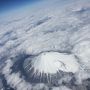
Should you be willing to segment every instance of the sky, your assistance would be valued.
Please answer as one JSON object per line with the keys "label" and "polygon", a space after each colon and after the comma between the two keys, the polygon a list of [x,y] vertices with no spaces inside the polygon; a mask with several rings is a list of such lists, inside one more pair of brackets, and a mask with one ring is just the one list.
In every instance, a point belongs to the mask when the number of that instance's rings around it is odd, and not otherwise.
{"label": "sky", "polygon": [[30,5],[40,0],[0,0],[0,12],[4,12],[8,10],[11,10],[15,8],[20,8],[22,6],[26,6],[24,5],[30,4]]}

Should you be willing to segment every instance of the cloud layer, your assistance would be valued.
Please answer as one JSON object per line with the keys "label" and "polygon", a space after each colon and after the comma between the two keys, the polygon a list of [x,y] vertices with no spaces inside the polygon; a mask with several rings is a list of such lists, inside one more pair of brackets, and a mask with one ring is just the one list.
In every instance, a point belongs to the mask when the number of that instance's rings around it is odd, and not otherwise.
{"label": "cloud layer", "polygon": [[[51,4],[49,3],[47,7],[45,7],[45,4],[40,6],[35,7],[33,10],[29,11],[24,11],[22,12],[9,14],[4,16],[0,16],[1,20],[0,21],[0,89],[3,90],[7,90],[7,88],[10,90],[12,89],[17,90],[89,90],[90,88],[90,2],[87,0],[82,0],[76,1],[66,4],[63,6],[59,6],[59,1],[57,0],[53,0],[52,3]],[[42,78],[40,78],[40,73],[38,77],[37,77],[33,74],[34,70],[33,69],[35,69],[41,72],[42,72]],[[33,66],[33,68],[30,72],[26,72],[30,69],[30,66]],[[48,77],[45,77],[44,73],[49,73]],[[54,62],[58,62],[57,63],[56,67],[55,64],[53,67]],[[46,52],[48,55],[42,57]],[[62,69],[62,64],[67,67],[63,68]],[[49,60],[50,56],[53,61],[53,62]],[[47,66],[48,72],[45,67],[47,64],[49,66]],[[48,0],[44,2],[50,2],[52,1]],[[59,67],[57,67],[59,61],[61,64],[59,64]],[[59,68],[59,73],[57,73],[57,72]],[[51,73],[54,72],[53,76]],[[51,52],[54,54],[49,54]],[[28,66],[26,69],[24,67]],[[61,60],[56,60],[59,59]],[[52,78],[49,77],[51,76]],[[51,83],[50,81],[51,78]]]}

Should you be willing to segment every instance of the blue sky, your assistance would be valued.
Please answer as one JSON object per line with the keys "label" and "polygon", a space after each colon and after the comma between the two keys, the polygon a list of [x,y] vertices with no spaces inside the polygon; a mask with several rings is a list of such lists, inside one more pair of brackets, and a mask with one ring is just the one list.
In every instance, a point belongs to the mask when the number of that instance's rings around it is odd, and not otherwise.
{"label": "blue sky", "polygon": [[0,0],[0,12],[2,12],[16,8],[18,8],[22,6],[24,6],[28,4],[32,4],[40,0]]}
{"label": "blue sky", "polygon": [[[44,2],[39,4],[40,8],[41,6],[45,6],[46,7],[47,6],[47,7],[51,5],[53,8],[55,4],[57,8],[58,6],[62,6],[63,7],[64,5],[71,3],[71,2],[75,2],[75,0],[0,0],[0,15],[2,12],[8,12],[8,11],[11,11],[11,10],[14,11],[14,10],[18,10],[20,8],[23,9],[24,6],[31,6],[34,5],[34,7],[33,8],[35,8],[38,5],[37,2],[42,2],[43,1]],[[52,5],[53,1],[58,2]],[[90,0],[81,0],[81,1],[90,1]],[[77,2],[78,0],[76,0]],[[79,0],[80,1],[80,0]],[[27,9],[26,10],[27,10]]]}
{"label": "blue sky", "polygon": [[[70,1],[75,1],[73,0],[0,0],[0,13],[3,12],[5,12],[11,10],[15,10],[13,9],[17,10],[19,8],[23,8],[21,7],[28,6],[29,5],[30,7],[33,3],[36,7],[37,5],[34,3],[41,1],[39,2],[44,1],[43,5],[47,6],[50,5],[51,5],[52,1],[58,2],[56,3],[60,6],[64,6],[62,5],[72,2]],[[42,6],[42,4],[39,5]],[[45,5],[45,3],[46,3],[46,4]]]}

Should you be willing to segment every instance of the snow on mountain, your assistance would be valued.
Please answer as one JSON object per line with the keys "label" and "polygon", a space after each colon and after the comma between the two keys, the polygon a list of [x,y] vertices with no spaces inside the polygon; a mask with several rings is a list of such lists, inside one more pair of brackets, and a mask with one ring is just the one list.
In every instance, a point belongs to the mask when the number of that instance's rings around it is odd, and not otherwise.
{"label": "snow on mountain", "polygon": [[[42,53],[41,55],[34,58],[33,57],[32,61],[30,60],[32,59],[29,59],[31,62],[30,63],[25,63],[27,64],[25,65],[24,66],[28,72],[31,71],[32,67],[34,70],[33,72],[38,75],[39,73],[39,75],[43,73],[48,75],[49,74],[54,74],[58,72],[59,72],[59,70],[63,71],[64,72],[73,72],[73,73],[77,72],[79,68],[79,63],[78,65],[77,61],[73,55],[68,55],[64,53],[62,54],[63,53],[53,52],[44,52],[46,53]],[[31,66],[30,68],[30,64],[31,63]],[[38,70],[38,74],[37,72]]]}

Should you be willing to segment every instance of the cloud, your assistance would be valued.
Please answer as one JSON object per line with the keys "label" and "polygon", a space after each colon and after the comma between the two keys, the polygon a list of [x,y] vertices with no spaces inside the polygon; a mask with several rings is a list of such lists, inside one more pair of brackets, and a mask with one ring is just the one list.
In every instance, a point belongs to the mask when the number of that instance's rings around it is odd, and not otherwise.
{"label": "cloud", "polygon": [[7,80],[7,84],[9,84],[9,85],[17,90],[22,90],[20,89],[24,90],[28,90],[27,89],[31,90],[32,86],[27,82],[23,79],[25,78],[20,78],[20,73],[19,72],[17,73],[11,73],[12,69],[11,71],[11,68],[13,64],[14,63],[10,60],[7,60],[6,62],[6,66],[2,69],[2,73],[6,79]]}
{"label": "cloud", "polygon": [[[61,8],[61,6],[56,2],[59,0],[52,2],[50,0],[49,1],[45,1],[46,3],[51,2],[52,4],[49,3],[46,8],[45,3],[40,6],[35,6],[33,10],[25,11],[16,13],[8,14],[4,16],[0,19],[0,74],[3,75],[5,80],[8,85],[16,90],[31,90],[31,89],[35,90],[39,90],[44,88],[47,90],[51,87],[51,90],[58,90],[60,87],[60,90],[82,90],[82,87],[83,88],[87,89],[87,85],[89,86],[90,70],[90,29],[89,31],[90,26],[89,21],[90,23],[90,10],[89,3],[85,0],[85,1],[84,5],[82,0],[72,2],[68,2],[68,4],[63,4],[66,6]],[[27,73],[26,69],[24,69],[24,63],[26,66],[29,64],[32,64],[31,61],[35,63],[34,64],[33,66],[41,72],[52,73],[52,72],[57,73],[57,69],[59,68],[60,72],[59,74],[54,74],[56,78],[52,78],[53,83],[52,81],[51,83],[40,82],[40,79],[36,79],[39,81],[37,83],[35,80],[31,80],[30,75],[34,73],[30,72],[30,74]],[[54,65],[54,63],[58,60],[56,59],[60,59],[59,62],[61,62],[68,67],[67,68],[67,69],[61,67],[57,67],[58,63]],[[47,57],[43,56],[42,55],[47,52],[49,52],[48,53]],[[27,70],[31,68],[27,66],[27,69]],[[53,52],[53,54],[48,54],[51,52]],[[49,61],[50,57],[53,61],[53,63],[50,59]],[[60,53],[57,56],[56,53]],[[46,65],[48,65],[46,71]],[[37,62],[33,61],[37,60]],[[59,63],[61,66],[63,65]],[[0,82],[3,83],[1,80]],[[33,76],[32,79],[34,79]]]}

